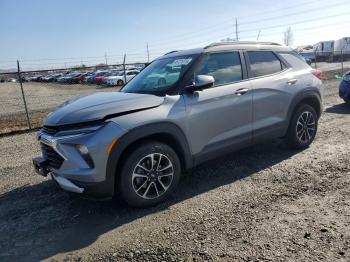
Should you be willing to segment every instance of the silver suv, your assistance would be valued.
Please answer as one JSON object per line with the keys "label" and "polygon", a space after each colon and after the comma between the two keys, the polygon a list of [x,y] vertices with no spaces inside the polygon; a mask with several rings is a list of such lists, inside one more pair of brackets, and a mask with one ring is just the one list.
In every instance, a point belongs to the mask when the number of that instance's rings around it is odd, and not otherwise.
{"label": "silver suv", "polygon": [[322,111],[322,96],[320,74],[309,67],[301,57],[290,48],[273,43],[241,42],[212,44],[203,48],[181,51],[173,51],[155,60],[127,84],[118,92],[100,93],[78,98],[65,102],[46,118],[42,129],[38,134],[43,156],[32,159],[37,172],[45,176],[49,173],[60,187],[68,191],[103,198],[107,198],[118,195],[131,206],[152,206],[164,200],[176,189],[182,171],[193,167],[207,160],[258,142],[282,137],[294,148],[303,149],[309,146],[315,137],[319,118]]}

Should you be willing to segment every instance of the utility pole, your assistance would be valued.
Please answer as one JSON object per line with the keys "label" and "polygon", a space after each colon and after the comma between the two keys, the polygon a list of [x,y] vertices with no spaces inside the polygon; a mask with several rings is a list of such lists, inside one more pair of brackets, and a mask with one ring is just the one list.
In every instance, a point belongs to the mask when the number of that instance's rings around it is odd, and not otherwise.
{"label": "utility pole", "polygon": [[238,21],[236,17],[235,27],[236,41],[240,40],[239,39],[238,34]]}
{"label": "utility pole", "polygon": [[105,51],[105,64],[108,65],[107,57],[107,53]]}
{"label": "utility pole", "polygon": [[148,42],[146,42],[147,56],[147,62],[149,63],[150,58],[149,53],[149,46]]}
{"label": "utility pole", "polygon": [[260,29],[257,36],[257,40],[255,41],[258,41],[260,36],[261,31]]}

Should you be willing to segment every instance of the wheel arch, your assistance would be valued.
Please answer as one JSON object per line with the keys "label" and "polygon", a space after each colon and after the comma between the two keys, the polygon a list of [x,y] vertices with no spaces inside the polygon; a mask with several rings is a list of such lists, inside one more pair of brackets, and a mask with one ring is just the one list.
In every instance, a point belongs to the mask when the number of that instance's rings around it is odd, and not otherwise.
{"label": "wheel arch", "polygon": [[285,134],[287,133],[294,113],[302,104],[306,104],[312,106],[315,110],[317,114],[318,118],[320,118],[323,109],[321,96],[319,91],[315,88],[316,89],[311,89],[298,94],[298,95],[294,97],[288,110],[286,128],[284,132]]}
{"label": "wheel arch", "polygon": [[147,124],[147,125],[134,128],[118,139],[115,145],[109,155],[107,163],[106,174],[106,180],[114,185],[116,184],[116,179],[125,159],[128,154],[128,152],[142,143],[153,140],[165,143],[171,147],[177,154],[181,163],[182,169],[187,169],[193,167],[193,161],[192,156],[186,137],[180,127],[173,123],[167,122],[163,122],[161,123]]}
{"label": "wheel arch", "polygon": [[309,90],[302,93],[301,93],[294,98],[288,111],[288,121],[289,123],[294,112],[298,109],[300,105],[305,104],[312,106],[315,110],[319,119],[322,113],[322,103],[321,96],[319,92],[315,90]]}

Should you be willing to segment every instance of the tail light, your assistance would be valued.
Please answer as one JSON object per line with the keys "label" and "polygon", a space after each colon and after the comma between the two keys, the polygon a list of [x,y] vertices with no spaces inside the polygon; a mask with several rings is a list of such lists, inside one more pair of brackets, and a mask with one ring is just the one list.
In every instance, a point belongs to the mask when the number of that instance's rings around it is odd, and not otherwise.
{"label": "tail light", "polygon": [[311,73],[315,76],[321,80],[323,79],[323,74],[321,70],[319,70],[315,69],[314,71],[313,69]]}
{"label": "tail light", "polygon": [[345,74],[342,79],[347,82],[350,82],[350,73],[349,72]]}

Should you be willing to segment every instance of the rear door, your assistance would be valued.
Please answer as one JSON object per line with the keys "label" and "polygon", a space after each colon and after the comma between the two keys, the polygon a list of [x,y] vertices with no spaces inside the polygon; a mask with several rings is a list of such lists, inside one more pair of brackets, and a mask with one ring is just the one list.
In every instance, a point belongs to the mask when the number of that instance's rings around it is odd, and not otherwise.
{"label": "rear door", "polygon": [[204,156],[218,151],[224,147],[229,147],[251,141],[252,135],[252,96],[250,83],[246,78],[246,74],[243,56],[240,52],[236,51],[229,52],[209,53],[200,63],[195,71],[195,75],[209,75],[213,76],[215,80],[214,87],[200,91],[184,95],[187,116],[189,140],[193,154]]}
{"label": "rear door", "polygon": [[248,51],[245,53],[248,64],[248,73],[252,87],[253,109],[253,139],[262,139],[276,137],[283,135],[285,129],[287,124],[287,115],[289,106],[292,100],[295,86],[298,84],[298,79],[292,77],[291,70],[273,51]]}

